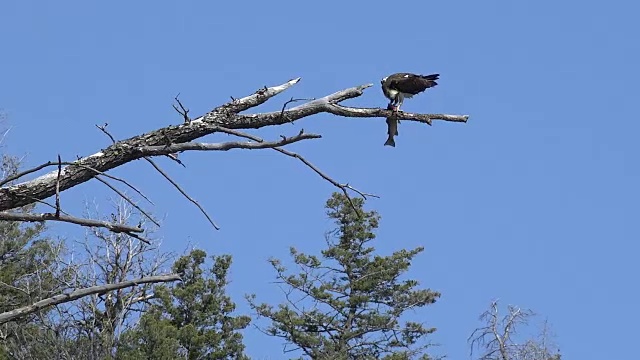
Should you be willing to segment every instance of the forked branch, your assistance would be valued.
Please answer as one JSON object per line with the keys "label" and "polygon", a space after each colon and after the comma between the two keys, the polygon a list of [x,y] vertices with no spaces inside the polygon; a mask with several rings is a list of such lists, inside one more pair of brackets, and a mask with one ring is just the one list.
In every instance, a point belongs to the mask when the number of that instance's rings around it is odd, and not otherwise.
{"label": "forked branch", "polygon": [[495,359],[504,360],[510,360],[518,357],[514,356],[518,346],[513,342],[513,335],[516,331],[517,326],[526,324],[527,319],[534,314],[529,310],[524,310],[514,306],[508,306],[508,314],[500,317],[497,301],[492,301],[490,308],[481,315],[480,320],[486,325],[476,328],[468,338],[471,348],[471,355],[473,355],[473,349],[477,348],[483,352],[479,360],[491,360]]}

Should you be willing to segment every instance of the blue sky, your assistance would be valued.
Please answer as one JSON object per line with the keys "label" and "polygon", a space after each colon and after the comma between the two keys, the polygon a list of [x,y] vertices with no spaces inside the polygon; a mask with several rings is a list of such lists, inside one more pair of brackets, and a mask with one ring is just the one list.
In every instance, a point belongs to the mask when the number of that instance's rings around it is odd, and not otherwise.
{"label": "blue sky", "polygon": [[[432,338],[451,359],[468,358],[467,337],[477,324],[477,317],[493,299],[530,308],[550,319],[566,359],[625,359],[635,352],[636,323],[640,321],[638,212],[640,199],[636,107],[640,57],[638,5],[630,1],[453,1],[353,2],[328,0],[323,2],[263,1],[46,2],[42,1],[3,2],[0,6],[0,106],[9,117],[3,126],[11,128],[4,150],[25,157],[25,166],[52,160],[59,153],[66,159],[92,154],[110,143],[93,125],[108,122],[113,135],[121,139],[181,121],[169,104],[177,93],[196,116],[234,97],[246,96],[263,85],[276,85],[300,75],[302,82],[259,109],[276,110],[290,97],[319,97],[350,86],[375,83],[363,96],[345,103],[354,106],[386,106],[377,82],[384,76],[399,71],[442,74],[437,88],[405,102],[405,111],[470,114],[468,124],[436,122],[433,127],[403,121],[395,149],[382,146],[387,134],[384,119],[346,119],[324,114],[256,133],[271,138],[304,130],[322,134],[324,138],[291,146],[335,178],[382,197],[367,202],[383,216],[377,242],[380,253],[419,246],[427,248],[414,262],[410,275],[444,294],[437,304],[414,315],[439,329]],[[270,256],[285,258],[290,244],[312,253],[323,248],[323,232],[331,227],[322,207],[334,188],[294,160],[269,151],[182,154],[188,169],[161,160],[166,170],[206,207],[223,229],[216,233],[199,213],[144,162],[134,162],[114,171],[141,186],[157,205],[152,210],[164,219],[162,249],[181,252],[193,244],[210,252],[234,255],[230,291],[244,311],[243,293],[253,292],[266,301],[282,300],[266,260]],[[66,208],[81,213],[85,199],[105,202],[110,193],[93,181],[66,192],[62,200]],[[249,330],[246,335],[249,354],[257,358],[282,358],[280,343]],[[70,227],[53,227],[63,237]]]}

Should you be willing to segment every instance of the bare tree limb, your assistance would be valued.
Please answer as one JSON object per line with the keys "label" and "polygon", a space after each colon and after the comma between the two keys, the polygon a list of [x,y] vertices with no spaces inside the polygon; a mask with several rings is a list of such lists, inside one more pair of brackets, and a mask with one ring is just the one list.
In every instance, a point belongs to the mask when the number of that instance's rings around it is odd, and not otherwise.
{"label": "bare tree limb", "polygon": [[[376,108],[359,108],[347,107],[335,104],[329,105],[328,112],[333,114],[345,117],[386,117],[393,114],[393,111]],[[421,114],[411,113],[400,111],[396,113],[399,120],[410,120],[427,124],[432,126],[432,120],[442,120],[452,122],[467,122],[469,116],[465,115],[430,114]]]}
{"label": "bare tree limb", "polygon": [[[191,141],[216,132],[224,132],[223,129],[247,129],[278,125],[320,113],[328,113],[346,117],[367,117],[374,118],[392,116],[392,111],[384,109],[363,109],[340,106],[338,102],[361,96],[364,90],[373,84],[368,84],[339,91],[319,99],[311,101],[287,110],[267,113],[243,114],[239,113],[259,105],[297,83],[301,79],[297,78],[278,86],[262,88],[249,96],[233,100],[212,110],[204,115],[194,119],[190,122],[166,127],[117,142],[97,153],[74,161],[75,166],[67,166],[62,169],[59,182],[55,172],[43,175],[35,179],[14,185],[0,188],[0,211],[7,210],[33,203],[35,199],[43,200],[55,194],[57,185],[63,191],[89,180],[95,176],[95,171],[88,170],[87,167],[103,172],[152,154],[165,155],[168,151],[203,150],[209,146],[192,145]],[[398,112],[398,119],[427,123],[432,120],[440,120],[458,122],[467,122],[468,115],[422,114]],[[273,142],[271,146],[256,144],[236,143],[214,144],[215,150],[227,150],[233,148],[263,148],[283,145]],[[167,145],[167,138],[171,139],[171,144]]]}
{"label": "bare tree limb", "polygon": [[141,284],[151,283],[170,282],[181,280],[179,275],[175,274],[163,275],[145,277],[133,280],[125,281],[113,284],[99,285],[73,291],[65,294],[61,294],[45,299],[41,300],[30,305],[0,314],[0,325],[18,318],[23,317],[44,308],[68,302],[73,301],[88,295],[102,293],[135,286]]}
{"label": "bare tree limb", "polygon": [[135,202],[122,192],[113,186],[103,179],[99,178],[100,177],[95,176],[96,179],[104,184],[117,194],[126,201],[139,211],[140,211],[142,215],[143,215],[157,226],[160,227],[160,226],[159,222],[152,217],[147,213],[138,205]]}
{"label": "bare tree limb", "polygon": [[301,133],[291,137],[285,137],[278,141],[246,142],[203,143],[196,143],[192,142],[159,146],[140,147],[136,150],[148,156],[166,155],[170,153],[192,150],[199,151],[225,151],[233,149],[261,149],[272,148],[286,145],[303,140],[321,138],[321,135],[313,134],[305,134]]}
{"label": "bare tree limb", "polygon": [[99,172],[96,169],[96,174],[95,179],[99,179],[98,175],[101,175],[106,177],[123,183],[133,190],[152,205],[154,205],[153,201],[152,201],[139,190],[125,180],[105,173]]}
{"label": "bare tree limb", "polygon": [[[320,113],[329,113],[340,116],[347,117],[373,118],[395,116],[400,120],[408,120],[426,123],[430,123],[431,120],[440,120],[452,122],[467,122],[469,115],[429,114],[421,114],[407,113],[402,111],[395,113],[391,110],[380,108],[355,108],[338,105],[339,102],[363,95],[363,90],[373,85],[367,84],[361,86],[345,89],[319,99],[311,101],[288,110],[265,113],[241,115],[237,122],[243,125],[239,128],[258,128],[271,125],[277,125],[290,122],[305,117]],[[211,113],[204,116],[205,121]]]}
{"label": "bare tree limb", "polygon": [[127,234],[129,236],[139,240],[144,243],[148,245],[151,245],[151,243],[149,240],[142,237],[134,233],[130,232],[128,232],[124,233]]}
{"label": "bare tree limb", "polygon": [[[373,194],[364,193],[354,188],[348,184],[341,184],[327,175],[301,155],[278,147],[273,147],[273,149],[285,155],[298,159],[317,174],[324,179],[340,189],[344,193],[357,215],[361,217],[361,215],[353,203],[351,198],[348,193],[347,189],[351,190],[357,193],[365,199],[368,196],[379,198],[379,197]],[[265,141],[256,136],[234,130],[225,129],[220,131],[233,135],[250,139],[260,143]],[[302,128],[299,134],[302,134],[304,130]]]}
{"label": "bare tree limb", "polygon": [[232,99],[232,101],[215,109],[212,113],[221,111],[230,111],[234,113],[237,113],[259,105],[263,103],[294,85],[298,83],[302,78],[298,77],[287,82],[281,85],[268,88],[266,87],[259,89],[253,94],[243,98],[237,99]]}
{"label": "bare tree limb", "polygon": [[37,222],[48,221],[54,221],[65,222],[87,227],[101,227],[117,233],[141,233],[145,230],[141,228],[102,221],[75,217],[61,214],[57,215],[53,213],[32,214],[22,213],[18,213],[0,212],[0,220],[9,221]]}
{"label": "bare tree limb", "polygon": [[330,177],[324,173],[318,168],[306,159],[300,155],[296,153],[284,149],[276,148],[274,150],[278,151],[288,156],[298,159],[324,179],[340,189],[344,194],[349,202],[351,206],[356,213],[358,217],[362,217],[359,211],[353,202],[347,191],[349,189],[354,191],[366,199],[366,196],[369,196],[378,198],[378,196],[371,194],[367,194],[360,191],[354,188],[347,183],[345,184],[341,184]]}
{"label": "bare tree limb", "polygon": [[0,182],[0,186],[4,186],[4,185],[13,181],[19,178],[34,172],[36,172],[48,166],[55,164],[54,162],[49,162],[42,164],[31,169],[26,170],[15,174],[6,178],[2,181]]}
{"label": "bare tree limb", "polygon": [[[134,186],[125,180],[121,178],[102,172],[88,166],[83,165],[73,162],[61,162],[62,165],[73,166],[78,166],[83,168],[94,172],[96,176],[99,175],[115,180],[124,184],[133,190],[137,193],[148,202],[153,205],[154,203],[138,189]],[[0,183],[0,186],[4,185],[19,178],[40,170],[44,168],[49,166],[58,165],[58,162],[49,161],[42,164],[9,177],[8,177]],[[55,206],[42,202],[42,203],[51,207],[55,209]],[[33,198],[34,202],[41,202],[39,199]],[[106,133],[110,136],[112,135]]]}
{"label": "bare tree limb", "polygon": [[190,196],[164,171],[154,162],[148,157],[143,158],[148,161],[164,178],[168,181],[186,198],[191,202],[196,205],[215,229],[219,230],[220,228],[212,219],[202,206],[194,199]]}

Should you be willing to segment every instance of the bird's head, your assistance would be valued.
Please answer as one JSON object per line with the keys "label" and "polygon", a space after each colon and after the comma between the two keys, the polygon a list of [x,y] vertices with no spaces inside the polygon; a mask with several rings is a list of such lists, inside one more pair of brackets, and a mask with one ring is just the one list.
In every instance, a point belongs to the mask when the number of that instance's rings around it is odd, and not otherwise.
{"label": "bird's head", "polygon": [[381,84],[383,84],[386,80],[388,77],[389,76],[385,77],[381,80]]}

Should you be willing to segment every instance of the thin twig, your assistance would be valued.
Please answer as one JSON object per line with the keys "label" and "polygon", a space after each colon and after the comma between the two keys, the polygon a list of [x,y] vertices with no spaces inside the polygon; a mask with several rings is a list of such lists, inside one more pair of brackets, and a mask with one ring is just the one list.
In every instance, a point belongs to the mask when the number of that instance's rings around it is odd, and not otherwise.
{"label": "thin twig", "polygon": [[[308,101],[317,100],[314,98],[308,98],[310,99],[300,98],[294,99],[292,96],[290,100],[289,100],[283,104],[280,116],[282,118],[283,116],[287,105],[294,102],[303,101]],[[294,123],[292,122],[291,122],[292,124]]]}
{"label": "thin twig", "polygon": [[185,168],[186,168],[186,166],[178,157],[178,153],[172,153],[170,154],[166,154],[165,156],[176,162]]}
{"label": "thin twig", "polygon": [[0,186],[2,186],[6,184],[19,178],[34,172],[36,172],[44,168],[55,164],[55,162],[53,162],[49,161],[49,162],[42,164],[30,169],[20,172],[8,177],[2,181],[0,182]]}
{"label": "thin twig", "polygon": [[197,206],[211,224],[216,230],[220,230],[220,228],[211,218],[202,206],[194,199],[189,196],[177,183],[152,160],[148,157],[144,157],[145,161],[146,160],[166,179],[186,198],[191,202]]}
{"label": "thin twig", "polygon": [[0,281],[0,285],[4,286],[10,289],[21,292],[22,293],[28,297],[30,297],[32,294],[25,290],[12,285],[4,282],[2,281]]}
{"label": "thin twig", "polygon": [[88,169],[95,172],[96,176],[101,175],[106,177],[120,182],[124,184],[133,190],[152,205],[156,205],[138,189],[134,186],[125,180],[121,178],[105,173],[91,167],[75,163],[68,163],[63,162],[63,166],[64,165],[76,166]]}
{"label": "thin twig", "polygon": [[95,179],[101,182],[107,186],[135,208],[139,211],[152,222],[157,226],[160,227],[160,224],[144,211],[141,207],[136,204],[127,196],[116,188],[110,184],[105,180],[100,178],[97,176],[95,176]]}
{"label": "thin twig", "polygon": [[68,165],[78,166],[80,167],[87,168],[95,172],[96,176],[101,175],[114,180],[121,182],[133,190],[152,205],[156,205],[152,201],[139,190],[134,186],[123,179],[103,172],[97,170],[83,165],[72,163],[68,163]]}
{"label": "thin twig", "polygon": [[59,154],[58,155],[58,171],[56,185],[56,190],[55,205],[56,207],[55,216],[58,217],[60,216],[60,180],[62,169],[61,158]]}
{"label": "thin twig", "polygon": [[109,124],[105,122],[105,124],[101,126],[100,126],[96,124],[95,126],[108,136],[115,145],[116,141],[114,137],[106,130],[106,128],[108,125]]}
{"label": "thin twig", "polygon": [[[6,137],[11,130],[12,128],[10,127],[8,128],[7,128],[0,138],[0,143],[1,145],[4,141]],[[0,120],[4,119],[4,117],[1,113],[0,116]]]}
{"label": "thin twig", "polygon": [[[278,147],[273,147],[272,149],[288,156],[298,159],[324,179],[340,189],[344,193],[357,215],[361,218],[361,215],[348,193],[347,188],[357,193],[366,200],[367,196],[379,198],[379,196],[362,192],[356,189],[347,183],[348,184],[341,184],[327,175],[301,155]],[[224,132],[233,135],[250,139],[259,142],[263,142],[264,140],[256,136],[235,130],[221,128],[219,132]],[[303,130],[302,128],[299,135],[303,134]]]}
{"label": "thin twig", "polygon": [[273,149],[284,154],[291,157],[296,158],[302,162],[311,169],[324,179],[340,189],[344,194],[353,209],[358,217],[362,219],[362,215],[358,209],[353,202],[346,189],[350,189],[361,195],[366,200],[366,195],[377,198],[380,197],[372,194],[366,194],[354,188],[348,184],[341,184],[336,181],[324,173],[318,168],[310,162],[305,158],[297,153],[292,152],[287,150],[278,148]]}
{"label": "thin twig", "polygon": [[[178,153],[176,152],[177,153],[172,153],[164,154],[164,156],[165,156],[176,162],[186,168],[186,166],[178,158]],[[166,146],[170,146],[174,143],[171,138],[167,135],[166,131],[163,131],[162,134],[165,138],[166,142]]]}
{"label": "thin twig", "polygon": [[[45,201],[29,196],[29,197],[33,199],[34,202],[40,203],[44,205],[48,206],[55,210],[56,208],[56,206]],[[68,213],[61,209],[60,210],[60,211],[62,214],[69,215]]]}
{"label": "thin twig", "polygon": [[[178,153],[176,152],[174,153],[164,154],[164,156],[165,156],[181,165],[185,168],[187,167],[178,159]],[[168,136],[166,131],[163,131],[162,134],[163,135],[166,141],[166,146],[171,146],[172,143],[173,145],[173,140]],[[182,106],[182,104],[179,105]],[[191,122],[191,120],[188,121]]]}
{"label": "thin twig", "polygon": [[143,242],[148,245],[151,245],[151,242],[147,239],[140,236],[134,233],[130,232],[122,232],[129,236],[139,240],[142,242]]}
{"label": "thin twig", "polygon": [[184,121],[184,123],[188,123],[187,124],[191,122],[191,120],[188,115],[190,109],[186,109],[183,105],[179,99],[180,92],[174,97],[174,99],[178,104],[180,108],[179,109],[176,105],[172,104],[173,109],[176,111],[183,117]]}

